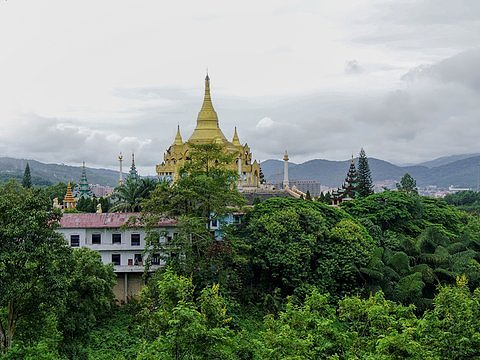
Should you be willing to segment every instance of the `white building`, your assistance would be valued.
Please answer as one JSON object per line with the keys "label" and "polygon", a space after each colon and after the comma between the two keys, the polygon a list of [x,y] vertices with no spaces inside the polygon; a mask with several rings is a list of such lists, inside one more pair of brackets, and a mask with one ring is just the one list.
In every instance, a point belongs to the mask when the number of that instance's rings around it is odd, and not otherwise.
{"label": "white building", "polygon": [[[132,216],[138,216],[138,213],[64,213],[60,223],[59,232],[63,234],[70,246],[74,248],[85,247],[98,251],[104,264],[114,264],[114,271],[117,275],[117,283],[113,290],[118,300],[127,302],[129,298],[136,296],[144,285],[143,276],[144,272],[145,230],[141,227],[124,226]],[[171,219],[164,219],[159,222],[157,230],[162,234],[160,241],[167,241],[176,235],[176,221]],[[152,272],[163,264],[159,254],[151,254],[152,258],[151,267]]]}

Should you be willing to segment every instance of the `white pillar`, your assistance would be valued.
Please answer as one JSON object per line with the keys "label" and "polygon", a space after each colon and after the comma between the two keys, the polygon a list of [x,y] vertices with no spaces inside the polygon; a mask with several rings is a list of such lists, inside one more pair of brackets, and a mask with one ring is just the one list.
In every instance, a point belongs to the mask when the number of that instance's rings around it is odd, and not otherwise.
{"label": "white pillar", "polygon": [[121,152],[118,157],[119,163],[119,185],[122,185],[123,181],[122,165],[123,157]]}
{"label": "white pillar", "polygon": [[243,179],[242,178],[242,159],[240,156],[237,161],[238,168],[238,172],[239,180]]}
{"label": "white pillar", "polygon": [[288,163],[289,159],[287,151],[286,150],[283,158],[284,162],[284,173],[283,186],[284,188],[288,188],[289,186],[289,182],[288,167]]}

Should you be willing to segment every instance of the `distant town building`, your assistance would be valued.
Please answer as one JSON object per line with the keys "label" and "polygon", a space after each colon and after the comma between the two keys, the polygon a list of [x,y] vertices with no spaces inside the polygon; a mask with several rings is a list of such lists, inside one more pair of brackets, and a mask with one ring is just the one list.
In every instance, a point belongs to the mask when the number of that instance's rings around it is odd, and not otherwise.
{"label": "distant town building", "polygon": [[[312,197],[316,197],[319,196],[324,188],[322,186],[320,181],[314,180],[308,180],[304,179],[306,180],[289,180],[289,186],[293,188],[294,187],[298,189],[300,191],[307,194],[307,190],[311,195]],[[282,183],[275,183],[275,188],[280,189],[281,189],[283,185],[283,181]]]}
{"label": "distant town building", "polygon": [[113,193],[114,189],[114,188],[110,186],[106,186],[97,184],[92,184],[94,185],[90,185],[91,190],[94,196],[98,198],[99,197],[104,197],[109,196]]}

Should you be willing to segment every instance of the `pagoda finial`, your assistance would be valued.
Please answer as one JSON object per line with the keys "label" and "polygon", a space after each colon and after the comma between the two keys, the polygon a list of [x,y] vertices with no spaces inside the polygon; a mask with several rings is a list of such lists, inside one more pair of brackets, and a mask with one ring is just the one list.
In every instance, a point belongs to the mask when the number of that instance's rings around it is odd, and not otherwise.
{"label": "pagoda finial", "polygon": [[235,126],[234,134],[233,137],[232,141],[233,145],[241,145],[237,132],[237,127]]}
{"label": "pagoda finial", "polygon": [[74,195],[78,198],[91,198],[92,196],[93,195],[89,184],[87,178],[85,162],[84,160],[82,163],[82,171],[81,178],[79,183],[74,190]]}
{"label": "pagoda finial", "polygon": [[174,145],[183,145],[183,141],[181,136],[180,129],[179,125],[177,125],[177,131],[176,136],[174,141]]}
{"label": "pagoda finial", "polygon": [[213,105],[211,100],[210,87],[210,78],[207,72],[205,79],[205,85],[204,98],[202,106],[197,119],[197,126],[206,126],[210,128],[212,126],[207,124],[213,123],[214,127],[218,127],[218,117],[215,110],[214,111]]}
{"label": "pagoda finial", "polygon": [[129,178],[133,178],[136,179],[138,178],[138,174],[135,163],[135,156],[133,150],[132,152],[132,160],[131,167],[129,173]]}

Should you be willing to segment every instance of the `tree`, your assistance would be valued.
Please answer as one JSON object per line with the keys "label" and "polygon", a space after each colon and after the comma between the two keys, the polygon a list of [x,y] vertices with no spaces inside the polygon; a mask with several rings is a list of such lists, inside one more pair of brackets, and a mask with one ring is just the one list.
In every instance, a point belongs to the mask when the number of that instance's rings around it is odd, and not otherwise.
{"label": "tree", "polygon": [[305,197],[305,200],[310,200],[308,201],[312,200],[311,194],[310,193],[308,189]]}
{"label": "tree", "polygon": [[141,203],[150,196],[150,193],[155,189],[157,182],[152,179],[142,179],[135,177],[128,177],[123,184],[116,188],[114,195],[115,200],[113,205],[110,209],[111,212],[121,211],[124,212],[137,212],[141,210]]}
{"label": "tree", "polygon": [[285,311],[280,312],[276,318],[272,313],[264,318],[264,329],[261,333],[260,343],[256,350],[258,358],[275,360],[290,359],[319,359],[334,358],[335,355],[344,354],[347,343],[340,324],[336,316],[336,309],[330,305],[328,296],[320,294],[315,290],[307,296],[303,304],[298,305],[298,299],[290,297],[287,303]]}
{"label": "tree", "polygon": [[480,327],[480,289],[475,290],[472,295],[467,286],[467,279],[465,276],[457,277],[457,286],[446,286],[442,287],[434,300],[434,310],[427,312],[424,316],[424,321],[419,331],[425,345],[434,350],[438,358],[453,359],[474,359],[480,357],[480,334],[478,330]]}
{"label": "tree", "polygon": [[340,296],[360,287],[361,281],[358,276],[358,269],[367,264],[374,246],[373,241],[364,227],[352,219],[341,210],[317,202],[283,198],[271,198],[257,205],[247,216],[244,228],[238,230],[250,247],[250,259],[253,282],[260,292],[269,293],[279,288],[285,296],[312,286],[320,287],[324,291],[336,292]]}
{"label": "tree", "polygon": [[402,178],[400,182],[396,184],[397,190],[405,192],[411,194],[411,193],[418,194],[418,190],[417,188],[415,179],[408,173],[406,173]]}
{"label": "tree", "polygon": [[[197,280],[206,283],[219,281],[222,270],[212,263],[213,259],[223,253],[228,248],[228,242],[218,242],[211,228],[212,220],[219,222],[226,213],[244,204],[245,200],[238,191],[236,184],[237,176],[235,171],[228,169],[234,160],[233,156],[225,152],[222,147],[217,144],[204,144],[200,145],[191,145],[190,159],[181,170],[179,179],[172,184],[162,182],[152,193],[151,198],[143,203],[143,220],[147,225],[148,236],[147,241],[149,253],[159,252],[164,255],[167,262],[182,274],[193,274]],[[158,242],[160,234],[153,230],[159,218],[165,216],[176,217],[179,221],[178,225],[179,233],[169,244]],[[177,255],[172,257],[171,253]]]}
{"label": "tree", "polygon": [[214,285],[203,289],[199,297],[195,299],[194,288],[191,278],[180,276],[168,269],[162,273],[156,273],[144,289],[141,296],[143,326],[145,334],[150,343],[143,348],[138,358],[143,360],[158,359],[224,359],[231,358],[234,351],[233,342],[233,332],[228,325],[231,320],[227,315],[226,303],[219,293],[219,285]]}
{"label": "tree", "polygon": [[365,152],[363,148],[362,148],[359,155],[358,164],[358,191],[360,196],[364,197],[373,194],[373,183],[371,174],[368,162],[368,159]]}
{"label": "tree", "polygon": [[25,188],[30,188],[32,187],[32,183],[30,169],[28,162],[27,162],[24,173],[22,182],[22,186]]}
{"label": "tree", "polygon": [[[42,190],[46,196],[48,196],[52,203],[53,199],[57,198],[59,202],[59,204],[62,204],[67,188],[67,184],[62,182],[52,185],[42,189]],[[72,183],[71,185],[73,189],[76,185]]]}
{"label": "tree", "polygon": [[23,188],[15,182],[10,182],[0,188],[0,344],[1,353],[12,347],[19,321],[28,321],[28,327],[33,328],[33,321],[40,321],[45,319],[49,311],[59,305],[59,299],[63,299],[69,271],[68,267],[71,251],[62,235],[55,232],[61,214],[58,210],[52,209],[50,200],[39,191]]}
{"label": "tree", "polygon": [[112,308],[114,297],[112,289],[116,283],[116,276],[111,265],[104,265],[99,252],[86,248],[81,248],[73,250],[73,257],[70,266],[70,276],[68,280],[67,291],[64,307],[61,312],[58,319],[59,327],[63,335],[63,339],[61,345],[62,353],[66,354],[71,358],[83,352],[82,348],[86,343],[89,338],[90,332],[96,324],[99,318],[105,315]]}

